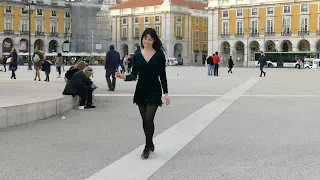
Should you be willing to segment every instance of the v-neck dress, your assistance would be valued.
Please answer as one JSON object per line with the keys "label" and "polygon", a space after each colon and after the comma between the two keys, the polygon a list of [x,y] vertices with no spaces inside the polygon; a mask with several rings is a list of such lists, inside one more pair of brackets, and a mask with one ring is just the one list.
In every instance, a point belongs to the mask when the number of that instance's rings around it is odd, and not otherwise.
{"label": "v-neck dress", "polygon": [[133,62],[132,66],[132,70],[131,74],[126,76],[126,81],[132,81],[137,79],[137,76],[139,76],[138,82],[137,82],[134,96],[133,103],[138,104],[154,104],[160,106],[162,105],[162,93],[168,93],[168,89],[166,73],[166,59],[164,53],[161,51],[157,51],[151,58],[148,63],[144,58],[141,52],[136,53],[133,57],[132,62]]}

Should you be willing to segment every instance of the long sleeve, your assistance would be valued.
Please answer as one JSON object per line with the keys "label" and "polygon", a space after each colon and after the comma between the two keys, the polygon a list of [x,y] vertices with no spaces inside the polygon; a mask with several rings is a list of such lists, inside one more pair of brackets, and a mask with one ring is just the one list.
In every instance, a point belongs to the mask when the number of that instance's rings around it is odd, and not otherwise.
{"label": "long sleeve", "polygon": [[160,68],[160,79],[163,91],[164,94],[168,93],[167,77],[166,76],[166,59],[163,53],[160,57],[160,63],[161,61]]}
{"label": "long sleeve", "polygon": [[134,55],[132,59],[132,72],[130,74],[126,76],[126,80],[124,81],[133,81],[137,79],[137,73],[138,75],[137,69],[136,56]]}

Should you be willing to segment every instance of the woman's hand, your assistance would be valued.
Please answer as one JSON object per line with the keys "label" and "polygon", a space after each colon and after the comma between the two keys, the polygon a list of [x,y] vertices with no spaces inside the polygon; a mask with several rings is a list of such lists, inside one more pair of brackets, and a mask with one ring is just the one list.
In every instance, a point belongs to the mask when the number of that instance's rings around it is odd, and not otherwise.
{"label": "woman's hand", "polygon": [[169,105],[170,103],[170,98],[168,94],[165,94],[165,97],[166,105]]}
{"label": "woman's hand", "polygon": [[119,72],[115,72],[117,73],[115,74],[117,78],[119,78],[125,80],[126,79],[126,75],[123,74]]}

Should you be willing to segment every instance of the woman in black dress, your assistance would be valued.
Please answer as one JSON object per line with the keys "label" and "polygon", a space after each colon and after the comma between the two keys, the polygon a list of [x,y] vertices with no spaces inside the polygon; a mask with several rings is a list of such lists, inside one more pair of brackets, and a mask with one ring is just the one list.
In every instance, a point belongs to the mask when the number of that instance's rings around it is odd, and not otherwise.
{"label": "woman in black dress", "polygon": [[162,90],[165,95],[166,106],[170,104],[170,99],[168,95],[168,90],[165,66],[166,64],[166,59],[164,53],[165,50],[156,32],[153,28],[149,28],[144,31],[142,35],[141,42],[143,50],[135,54],[134,55],[132,61],[132,71],[130,75],[125,75],[118,72],[116,74],[117,77],[125,80],[126,81],[131,81],[135,80],[139,74],[139,78],[137,83],[135,92],[133,102],[138,105],[139,109],[143,122],[143,127],[145,135],[146,140],[146,144],[141,157],[147,159],[151,151],[153,152],[155,147],[153,143],[154,125],[154,118],[158,107],[162,105]]}

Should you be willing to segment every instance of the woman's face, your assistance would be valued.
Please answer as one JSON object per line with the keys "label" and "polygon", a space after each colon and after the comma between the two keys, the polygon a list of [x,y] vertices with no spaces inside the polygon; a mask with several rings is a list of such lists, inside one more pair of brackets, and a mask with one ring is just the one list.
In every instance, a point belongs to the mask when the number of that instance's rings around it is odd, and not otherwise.
{"label": "woman's face", "polygon": [[148,33],[143,39],[143,44],[144,48],[152,48],[153,42],[154,44],[154,40]]}

